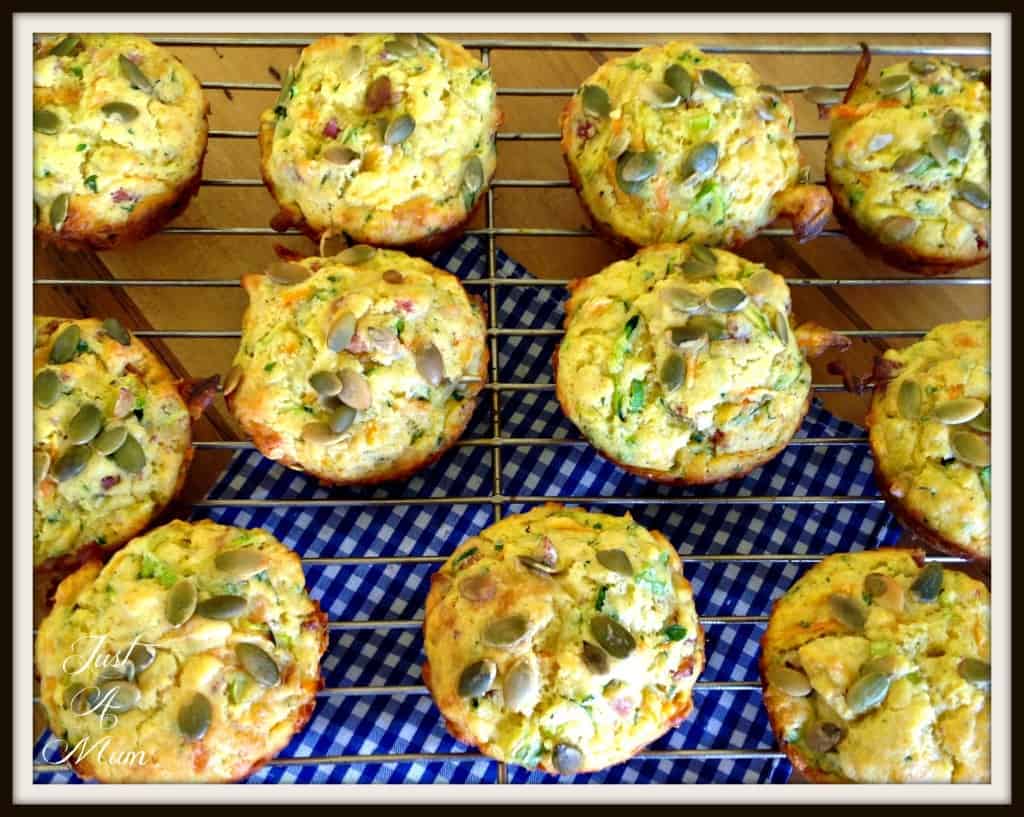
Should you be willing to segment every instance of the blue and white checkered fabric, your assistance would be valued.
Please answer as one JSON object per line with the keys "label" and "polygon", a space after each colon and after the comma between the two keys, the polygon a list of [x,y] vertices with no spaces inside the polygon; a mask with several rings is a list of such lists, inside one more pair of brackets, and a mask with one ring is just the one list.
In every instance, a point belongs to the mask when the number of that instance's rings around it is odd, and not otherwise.
{"label": "blue and white checkered fabric", "polygon": [[[663,531],[681,551],[701,615],[764,615],[801,572],[799,564],[700,561],[700,555],[828,553],[894,544],[900,531],[881,504],[700,504],[680,505],[637,504],[631,510],[640,523]],[[697,490],[664,487],[627,475],[587,447],[534,446],[501,448],[501,491],[507,496],[739,497],[757,495],[800,496],[877,496],[867,445],[794,446],[744,479]],[[233,525],[265,528],[304,557],[445,555],[493,521],[492,505],[416,505],[392,507],[292,508],[207,508],[195,514]],[[429,696],[418,690],[408,694],[354,695],[329,694],[321,698],[310,723],[282,753],[280,758],[462,752],[467,749],[449,736]],[[332,491],[251,451],[240,452],[210,494],[211,499],[488,497],[493,485],[492,449],[479,446],[456,448],[435,465],[401,485]],[[420,619],[435,563],[375,563],[356,565],[306,565],[308,588],[332,621]],[[323,665],[326,687],[421,685],[422,640],[417,626],[382,629],[333,629]],[[771,750],[775,744],[757,690],[697,690],[692,716],[649,748],[653,750]],[[250,783],[494,783],[498,766],[489,760],[325,763],[316,765],[269,765],[250,778]],[[574,778],[573,783],[785,782],[791,772],[788,762],[774,757],[749,759],[640,757],[606,771]],[[755,681],[762,623],[706,625],[707,663],[701,681]],[[506,436],[578,438],[549,389],[501,394],[501,426]],[[562,324],[561,288],[529,286],[498,287],[499,327],[556,328]],[[500,341],[500,378],[503,382],[550,383],[555,337],[507,336]],[[469,280],[486,276],[486,249],[476,238],[468,238],[455,248],[434,258],[436,263]],[[815,402],[799,435],[811,437],[861,437],[863,430],[834,418]],[[483,401],[467,432],[468,437],[491,436],[490,400]],[[509,782],[551,783],[559,779],[510,766]],[[528,277],[523,267],[499,253],[497,276],[517,279]],[[37,774],[37,782],[71,782],[73,774]]]}

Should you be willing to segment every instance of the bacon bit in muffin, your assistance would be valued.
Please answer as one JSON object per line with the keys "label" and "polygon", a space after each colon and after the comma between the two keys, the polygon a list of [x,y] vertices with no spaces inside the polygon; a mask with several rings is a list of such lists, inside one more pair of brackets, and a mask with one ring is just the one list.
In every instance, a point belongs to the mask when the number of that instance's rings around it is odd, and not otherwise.
{"label": "bacon bit in muffin", "polygon": [[123,188],[119,188],[111,194],[112,201],[121,203],[138,201],[139,195],[131,193]]}
{"label": "bacon bit in muffin", "polygon": [[583,119],[578,122],[576,132],[578,137],[583,140],[590,140],[596,132],[596,127],[593,121],[587,119]]}
{"label": "bacon bit in muffin", "polygon": [[339,132],[339,127],[336,119],[332,117],[326,124],[323,130],[323,135],[328,138],[332,139],[336,138]]}
{"label": "bacon bit in muffin", "polygon": [[101,481],[101,486],[104,490],[108,490],[115,486],[121,482],[121,477],[118,475],[107,475]]}

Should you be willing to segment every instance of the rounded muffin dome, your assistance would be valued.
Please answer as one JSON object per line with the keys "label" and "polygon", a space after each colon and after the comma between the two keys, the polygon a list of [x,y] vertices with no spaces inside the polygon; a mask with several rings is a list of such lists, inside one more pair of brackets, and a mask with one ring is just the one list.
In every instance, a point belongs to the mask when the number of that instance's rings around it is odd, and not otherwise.
{"label": "rounded muffin dome", "polygon": [[484,306],[477,296],[469,296],[456,277],[400,252],[356,245],[333,257],[274,263],[264,274],[247,274],[242,281],[251,301],[243,319],[241,343],[223,389],[230,409],[261,451],[270,458],[334,484],[370,483],[402,478],[435,460],[459,438],[473,413],[485,380],[488,360]]}
{"label": "rounded muffin dome", "polygon": [[989,592],[981,582],[935,563],[924,565],[921,551],[886,549],[830,556],[804,574],[774,606],[762,643],[761,668],[765,705],[777,739],[794,766],[814,782],[861,783],[983,783],[990,779],[990,693]]}
{"label": "rounded muffin dome", "polygon": [[116,548],[144,529],[182,487],[192,455],[191,414],[198,415],[212,397],[213,388],[199,388],[193,383],[181,383],[143,343],[131,335],[115,320],[35,317],[33,420],[34,489],[33,562],[36,568],[71,566],[103,550]]}
{"label": "rounded muffin dome", "polygon": [[230,782],[242,779],[279,752],[310,718],[321,683],[319,663],[328,643],[326,617],[306,593],[300,558],[267,533],[201,521],[195,524],[175,521],[132,541],[105,565],[92,561],[60,583],[53,610],[41,624],[35,647],[41,697],[54,735],[42,752],[49,762],[67,757],[80,776],[107,782]]}
{"label": "rounded muffin dome", "polygon": [[744,474],[779,453],[797,430],[809,404],[811,371],[790,324],[790,292],[784,278],[759,265],[727,252],[698,245],[667,245],[648,248],[589,277],[573,280],[566,310],[565,333],[556,356],[556,393],[566,415],[601,453],[632,472],[663,482],[707,483]]}
{"label": "rounded muffin dome", "polygon": [[47,35],[34,43],[33,84],[33,188],[36,237],[60,244],[105,249],[155,233],[182,210],[198,189],[207,141],[207,104],[197,79],[178,59],[140,36],[116,34]]}
{"label": "rounded muffin dome", "polygon": [[687,43],[675,42],[649,48],[604,63],[572,96],[562,115],[562,147],[573,184],[599,229],[634,246],[691,240],[714,246],[734,247],[749,239],[780,215],[791,218],[800,237],[810,237],[822,229],[832,206],[825,188],[799,184],[800,162],[792,110],[779,90],[763,83],[748,63],[705,53]]}
{"label": "rounded muffin dome", "polygon": [[433,577],[426,605],[424,679],[453,736],[498,760],[560,774],[595,771],[626,760],[686,717],[692,707],[692,690],[704,663],[703,636],[679,557],[666,538],[635,523],[629,515],[619,517],[549,504],[524,514],[510,516],[464,542]]}
{"label": "rounded muffin dome", "polygon": [[869,250],[879,252],[890,263],[913,272],[940,274],[984,261],[989,255],[990,209],[990,93],[987,79],[977,70],[935,57],[921,58],[885,67],[876,81],[864,80],[870,60],[866,55],[844,103],[832,111],[831,131],[826,156],[826,171],[837,214],[852,237]]}
{"label": "rounded muffin dome", "polygon": [[986,561],[990,558],[991,412],[990,320],[949,323],[935,327],[920,341],[904,348],[887,350],[879,364],[884,376],[876,387],[867,420],[870,442],[876,468],[876,479],[896,516],[925,542],[941,550]]}
{"label": "rounded muffin dome", "polygon": [[496,132],[500,123],[495,84],[488,68],[462,47],[442,38],[418,34],[364,34],[321,38],[303,50],[298,63],[289,70],[275,106],[262,114],[259,135],[263,179],[282,210],[272,223],[279,230],[294,225],[313,237],[344,234],[357,241],[386,246],[409,246],[421,250],[435,249],[457,236],[486,189],[496,164]]}

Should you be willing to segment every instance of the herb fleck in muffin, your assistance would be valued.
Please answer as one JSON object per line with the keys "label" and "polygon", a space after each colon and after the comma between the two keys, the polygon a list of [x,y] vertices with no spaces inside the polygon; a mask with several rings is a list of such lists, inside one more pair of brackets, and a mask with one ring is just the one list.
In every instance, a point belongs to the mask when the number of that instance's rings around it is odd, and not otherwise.
{"label": "herb fleck in muffin", "polygon": [[49,35],[35,42],[33,70],[33,187],[36,237],[59,245],[107,249],[149,236],[181,212],[198,189],[207,141],[207,104],[198,81],[175,57],[140,36],[116,34]]}
{"label": "herb fleck in muffin", "polygon": [[265,456],[334,484],[370,483],[403,478],[433,461],[458,440],[472,415],[485,380],[488,360],[484,306],[478,297],[468,295],[457,279],[422,260],[395,251],[357,245],[333,257],[275,263],[263,274],[242,277],[251,302],[244,316],[241,344],[224,389],[231,410]]}
{"label": "herb fleck in muffin", "polygon": [[308,46],[284,80],[280,98],[261,118],[259,139],[263,179],[282,210],[272,223],[279,230],[295,225],[312,237],[346,234],[355,241],[387,246],[406,246],[419,251],[434,250],[458,236],[484,192],[496,165],[495,135],[501,118],[496,106],[496,87],[488,68],[463,48],[442,38],[423,35],[366,35],[325,37]]}
{"label": "herb fleck in muffin", "polygon": [[987,75],[936,57],[920,58],[884,68],[875,83],[865,79],[871,58],[866,51],[843,104],[834,109],[826,160],[827,180],[836,204],[836,214],[854,239],[900,268],[925,274],[943,274],[984,261],[989,255],[990,207],[990,96]]}
{"label": "herb fleck in muffin", "polygon": [[103,567],[96,561],[87,564],[60,584],[54,609],[41,624],[35,647],[41,696],[54,736],[45,750],[49,761],[68,756],[79,776],[107,782],[231,782],[245,778],[282,749],[310,718],[321,683],[319,663],[327,644],[326,617],[307,594],[300,559],[269,534],[202,521],[196,524],[175,521],[132,541]]}
{"label": "herb fleck in muffin", "polygon": [[935,327],[920,341],[903,349],[887,351],[882,359],[883,381],[877,385],[867,419],[871,446],[876,466],[876,478],[897,517],[927,543],[943,551],[986,561],[990,558],[991,415],[990,320],[986,320],[945,324]]}
{"label": "herb fleck in muffin", "polygon": [[981,783],[990,779],[990,694],[989,592],[982,583],[933,562],[922,567],[921,551],[880,549],[871,551],[830,556],[803,575],[775,605],[762,644],[761,668],[765,705],[778,741],[796,768],[814,782],[895,783]]}
{"label": "herb fleck in muffin", "polygon": [[683,244],[650,247],[590,277],[572,281],[566,310],[565,333],[556,358],[556,393],[566,415],[601,453],[631,472],[659,481],[698,484],[742,476],[782,451],[799,427],[810,401],[811,370],[804,356],[831,345],[845,347],[849,341],[811,323],[792,331],[790,292],[784,278],[762,266],[722,250]]}
{"label": "herb fleck in muffin", "polygon": [[36,316],[35,327],[33,403],[34,500],[33,563],[37,569],[62,571],[119,546],[143,530],[182,488],[192,455],[191,424],[213,397],[213,383],[179,382],[153,353],[112,318],[102,322],[94,319],[71,320]]}
{"label": "herb fleck in muffin", "polygon": [[463,543],[433,577],[426,605],[424,679],[453,736],[496,759],[552,773],[569,774],[594,771],[624,761],[683,720],[692,708],[692,689],[704,665],[703,635],[678,555],[667,539],[630,519],[549,504],[524,514],[510,516]]}
{"label": "herb fleck in muffin", "polygon": [[597,227],[610,236],[635,246],[692,240],[713,246],[734,247],[748,240],[779,215],[791,220],[798,237],[809,238],[821,231],[831,211],[831,200],[825,188],[800,183],[800,162],[792,110],[779,90],[763,83],[747,63],[702,52],[688,43],[672,42],[606,62],[586,80],[567,105],[562,116],[562,148],[572,182]]}

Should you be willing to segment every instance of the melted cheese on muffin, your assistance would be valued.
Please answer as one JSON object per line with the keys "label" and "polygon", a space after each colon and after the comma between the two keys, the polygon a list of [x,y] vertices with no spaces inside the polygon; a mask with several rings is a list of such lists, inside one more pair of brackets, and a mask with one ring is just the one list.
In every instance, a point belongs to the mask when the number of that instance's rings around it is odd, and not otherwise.
{"label": "melted cheese on muffin", "polygon": [[681,245],[649,248],[594,275],[576,282],[566,309],[566,333],[558,352],[557,371],[558,394],[567,415],[596,447],[621,464],[695,482],[714,481],[751,468],[787,443],[801,421],[810,393],[810,369],[789,329],[790,293],[784,279],[764,267],[724,251]]}
{"label": "melted cheese on muffin", "polygon": [[[421,260],[390,249],[373,251],[363,245],[331,258],[313,258],[283,266],[309,278],[293,284],[279,284],[269,275],[247,275],[242,280],[251,300],[243,321],[243,337],[234,363],[241,373],[240,384],[229,396],[233,412],[264,454],[335,483],[374,481],[402,476],[421,466],[458,438],[472,413],[485,378],[487,360],[485,319],[479,298],[470,298],[457,279]],[[362,251],[371,256],[360,263],[345,260]],[[324,430],[333,417],[336,424],[331,435]]]}
{"label": "melted cheese on muffin", "polygon": [[55,738],[45,751],[50,759],[70,754],[80,774],[109,782],[229,782],[244,777],[281,749],[309,718],[320,683],[319,661],[326,647],[326,617],[307,595],[300,559],[269,534],[202,521],[194,524],[175,521],[131,542],[104,567],[93,561],[61,583],[54,608],[41,625],[35,649],[43,699]]}
{"label": "melted cheese on muffin", "polygon": [[548,504],[524,514],[510,516],[463,543],[433,577],[424,626],[426,656],[425,679],[453,734],[497,759],[550,772],[593,771],[627,759],[683,719],[692,707],[691,692],[704,663],[703,636],[677,552],[661,534],[647,530],[627,516],[618,517]]}
{"label": "melted cheese on muffin", "polygon": [[[199,175],[207,140],[207,106],[198,80],[172,55],[139,36],[83,34],[45,37],[36,43],[33,67],[34,143],[34,195],[37,229],[45,233],[96,234],[121,231],[128,223],[150,216],[156,206],[169,203]],[[62,217],[63,202],[67,202],[66,217]]]}
{"label": "melted cheese on muffin", "polygon": [[[111,548],[135,535],[172,498],[183,479],[190,458],[191,418],[172,374],[144,344],[124,332],[117,323],[115,331],[127,345],[112,336],[101,321],[35,317],[33,447],[37,469],[34,500],[33,559],[35,565],[72,553],[92,543]],[[120,445],[111,451],[120,434],[119,428],[127,432]]]}
{"label": "melted cheese on muffin", "polygon": [[358,241],[393,245],[408,244],[448,229],[467,218],[492,175],[496,161],[495,135],[500,119],[496,106],[496,86],[488,68],[463,48],[444,39],[413,35],[366,34],[357,36],[324,38],[307,47],[287,77],[277,105],[262,114],[260,142],[265,180],[281,206],[303,220],[313,233],[347,234]]}
{"label": "melted cheese on muffin", "polygon": [[923,260],[954,262],[971,261],[985,255],[989,236],[990,154],[990,91],[975,73],[947,60],[929,58],[890,66],[881,71],[877,83],[862,82],[846,104],[834,109],[826,165],[833,193],[860,228],[886,245]]}
{"label": "melted cheese on muffin", "polygon": [[775,605],[762,644],[762,669],[765,679],[765,700],[777,737],[793,761],[815,781],[871,783],[914,782],[987,782],[990,772],[990,700],[988,692],[989,630],[989,592],[980,582],[934,563],[920,569],[920,551],[882,550],[830,556],[806,573]]}
{"label": "melted cheese on muffin", "polygon": [[[748,63],[704,53],[687,43],[669,43],[606,62],[584,83],[571,100],[563,117],[563,148],[583,200],[596,219],[636,245],[692,240],[713,245],[737,245],[774,219],[780,207],[775,195],[797,183],[800,160],[796,144],[792,109],[777,90],[763,85]],[[648,155],[650,176],[631,183],[630,157]],[[679,89],[693,88],[682,100],[665,108],[674,95],[670,81]]]}
{"label": "melted cheese on muffin", "polygon": [[891,493],[904,511],[946,542],[987,558],[990,553],[990,491],[991,467],[988,461],[990,426],[989,402],[991,393],[990,322],[986,321],[965,321],[937,326],[920,341],[903,349],[886,351],[883,359],[895,369],[895,378],[876,390],[868,418],[871,446],[878,468]]}

